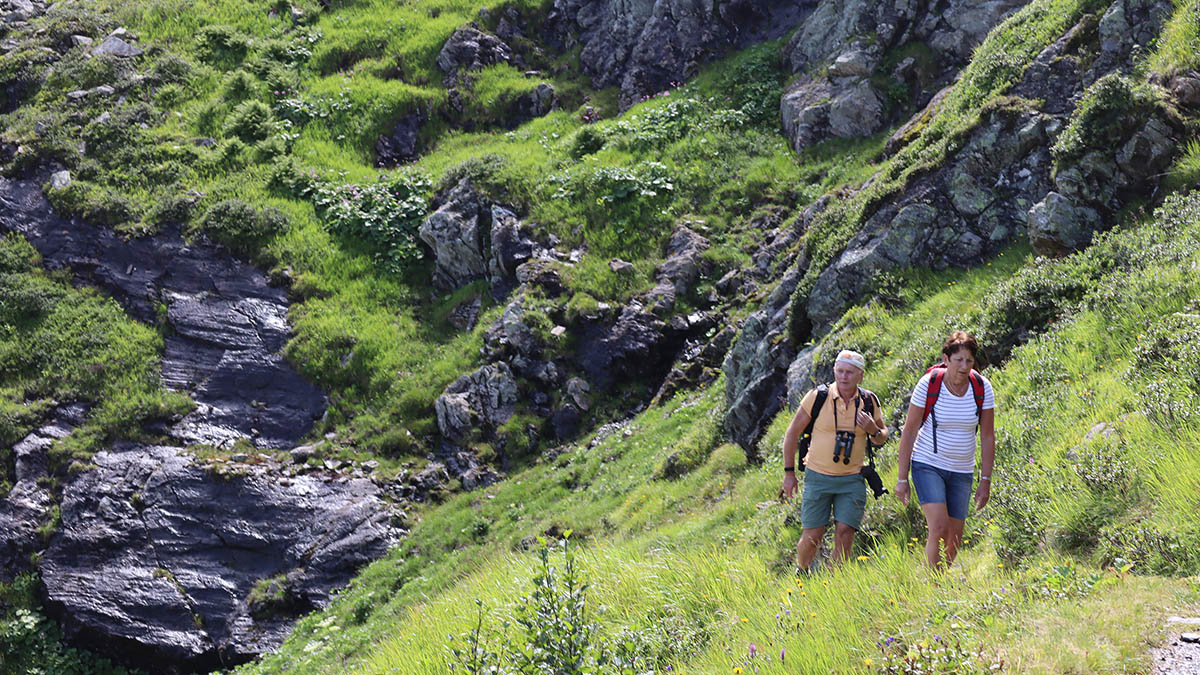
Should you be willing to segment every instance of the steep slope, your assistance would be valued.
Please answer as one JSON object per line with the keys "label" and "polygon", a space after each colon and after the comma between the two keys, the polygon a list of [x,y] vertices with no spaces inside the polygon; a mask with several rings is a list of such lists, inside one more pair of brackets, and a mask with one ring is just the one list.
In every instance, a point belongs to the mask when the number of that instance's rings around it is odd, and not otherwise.
{"label": "steep slope", "polygon": [[[946,657],[1060,669],[1060,656],[1018,639],[1003,649],[987,644],[993,629],[1023,635],[1022,615],[1070,616],[1072,601],[1103,613],[1102,588],[1143,608],[1103,630],[1118,649],[1090,656],[1089,668],[1138,667],[1156,596],[1186,598],[1187,584],[1171,579],[1129,580],[1128,571],[1174,574],[1196,571],[1193,486],[1169,483],[1194,463],[1186,452],[1150,459],[1196,441],[1194,369],[1189,371],[1196,220],[1191,198],[1172,198],[1152,217],[1138,210],[1195,185],[1194,121],[1193,9],[1154,1],[811,3],[517,3],[486,10],[469,3],[210,4],[183,12],[167,3],[5,3],[1,53],[4,189],[52,206],[0,214],[65,280],[98,285],[162,333],[162,383],[193,396],[196,411],[129,411],[99,427],[86,411],[113,394],[98,387],[62,391],[68,409],[14,379],[11,466],[9,576],[40,551],[46,598],[71,638],[126,661],[210,668],[242,662],[277,644],[297,614],[319,607],[395,534],[408,537],[323,613],[306,618],[281,653],[253,668],[337,670],[346,660],[373,670],[445,671],[445,634],[467,631],[468,613],[422,617],[422,604],[462,609],[474,595],[519,624],[523,570],[539,535],[587,540],[586,562],[630,584],[608,585],[591,657],[625,658],[630,668],[780,666],[737,659],[751,641],[809,657],[812,669],[895,664],[950,623],[966,626]],[[861,567],[769,602],[754,602],[787,566],[794,516],[767,499],[788,401],[825,376],[838,346],[856,346],[872,358],[871,380],[898,425],[906,390],[948,327],[971,327],[989,344],[1004,410],[998,492],[955,585],[914,577],[906,540],[919,534],[919,513],[884,501],[872,506]],[[93,600],[138,610],[135,597],[97,586],[71,598],[70,563],[81,548],[105,554],[91,568],[130,557],[161,605],[105,627],[87,619]],[[178,528],[204,510],[165,508],[179,490],[229,498],[228,525]],[[140,251],[199,252],[211,272],[137,271]],[[272,521],[319,519],[342,499],[346,520],[325,530],[275,532]],[[250,528],[255,564],[239,564],[246,500],[265,518]],[[84,498],[108,474],[123,476],[106,504]],[[649,587],[655,564],[699,569]],[[93,546],[86,522],[129,534]],[[868,587],[878,591],[850,617],[836,611]],[[809,617],[787,618],[796,595],[813,598]],[[212,282],[214,289],[172,287],[169,274]],[[827,646],[836,616],[855,637]],[[1067,415],[1067,401],[1092,404],[1086,422]],[[207,444],[180,451],[156,447],[171,440]],[[982,608],[954,612],[962,595]],[[49,363],[44,379],[75,365]]]}

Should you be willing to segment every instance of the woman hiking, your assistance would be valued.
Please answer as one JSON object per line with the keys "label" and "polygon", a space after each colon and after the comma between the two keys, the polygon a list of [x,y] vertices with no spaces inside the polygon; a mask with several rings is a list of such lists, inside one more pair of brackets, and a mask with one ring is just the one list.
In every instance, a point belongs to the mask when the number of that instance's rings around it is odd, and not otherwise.
{"label": "woman hiking", "polygon": [[979,360],[979,346],[974,335],[955,330],[943,344],[941,363],[929,369],[914,387],[899,445],[898,479],[895,494],[906,505],[910,497],[909,474],[927,522],[929,535],[925,547],[927,562],[934,569],[949,567],[953,562],[961,542],[970,499],[976,461],[976,430],[980,439],[980,475],[974,498],[976,510],[982,509],[988,502],[995,453],[994,396],[991,383],[974,369]]}

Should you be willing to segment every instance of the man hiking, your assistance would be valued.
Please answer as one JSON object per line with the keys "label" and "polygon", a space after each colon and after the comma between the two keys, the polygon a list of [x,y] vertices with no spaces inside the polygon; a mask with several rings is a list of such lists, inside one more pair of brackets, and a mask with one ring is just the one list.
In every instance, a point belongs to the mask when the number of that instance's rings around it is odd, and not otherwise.
{"label": "man hiking", "polygon": [[[784,479],[781,493],[785,499],[792,497],[797,487],[796,464],[798,446],[802,451],[804,482],[801,506],[802,536],[796,547],[798,572],[808,572],[832,515],[835,522],[833,561],[836,565],[849,557],[854,536],[860,525],[866,502],[864,479],[860,474],[866,460],[868,439],[875,445],[882,445],[888,437],[877,397],[859,387],[865,373],[865,357],[857,352],[845,350],[838,354],[833,370],[835,382],[809,391],[803,398],[784,436]],[[810,426],[809,436],[800,440]]]}

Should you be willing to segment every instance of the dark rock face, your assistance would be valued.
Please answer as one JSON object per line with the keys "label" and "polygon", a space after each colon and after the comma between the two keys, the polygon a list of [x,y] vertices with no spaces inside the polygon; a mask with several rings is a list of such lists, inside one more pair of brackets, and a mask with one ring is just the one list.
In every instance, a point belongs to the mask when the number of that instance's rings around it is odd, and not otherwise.
{"label": "dark rock face", "polygon": [[163,383],[169,388],[189,392],[199,408],[167,431],[183,442],[225,445],[239,438],[251,438],[258,447],[291,447],[325,411],[325,395],[288,365],[280,353],[289,335],[286,292],[269,286],[264,273],[238,261],[218,247],[202,242],[187,244],[177,231],[125,241],[110,230],[55,216],[36,182],[0,180],[0,229],[22,233],[43,256],[46,266],[71,268],[79,280],[110,291],[133,317],[154,324],[164,315],[174,334],[167,339],[163,359]]}
{"label": "dark rock face", "polygon": [[747,317],[738,336],[726,356],[722,367],[726,378],[726,395],[727,409],[724,421],[725,429],[730,439],[739,444],[750,458],[758,459],[756,444],[766,427],[782,405],[786,386],[786,370],[795,352],[786,338],[789,301],[803,274],[802,270],[792,269],[787,272],[760,309]]}
{"label": "dark rock face", "polygon": [[687,292],[700,275],[702,262],[701,255],[711,246],[707,239],[685,226],[680,226],[673,233],[667,245],[666,259],[655,272],[656,287],[648,293],[646,299],[655,313],[660,315],[670,312],[674,307],[677,297]]}
{"label": "dark rock face", "polygon": [[623,308],[615,323],[595,333],[581,337],[577,355],[578,363],[588,375],[588,381],[604,388],[616,381],[651,376],[654,371],[663,369],[664,357],[668,359],[675,355],[673,350],[665,348],[663,343],[669,338],[667,325],[653,314],[634,304]]}
{"label": "dark rock face", "polygon": [[435,403],[438,424],[443,436],[453,440],[461,440],[470,430],[482,427],[491,431],[513,416],[517,399],[517,384],[507,363],[483,366],[472,374],[462,376],[448,387]]}
{"label": "dark rock face", "polygon": [[665,89],[671,82],[684,80],[693,75],[700,65],[731,49],[782,36],[798,25],[817,3],[810,0],[795,2],[780,0],[739,0],[729,3],[708,3],[695,0],[636,0],[632,2],[618,2],[614,0],[555,0],[551,20],[565,45],[581,44],[580,63],[597,88],[620,86],[622,107],[626,107],[645,95]]}
{"label": "dark rock face", "polygon": [[376,159],[376,167],[387,168],[409,163],[418,159],[418,147],[419,133],[422,126],[427,120],[427,115],[420,109],[401,118],[396,124],[390,134],[380,136],[375,145]]}
{"label": "dark rock face", "polygon": [[[358,568],[385,553],[394,535],[390,516],[371,481],[360,479],[330,483],[309,475],[285,479],[251,471],[243,476],[216,476],[197,466],[192,458],[176,448],[121,445],[95,456],[96,469],[76,478],[63,493],[61,528],[40,563],[49,609],[60,618],[67,638],[125,662],[157,670],[209,670],[244,662],[281,643],[298,613],[329,604],[331,591],[346,584]],[[252,588],[271,579],[285,600],[252,608],[249,599]]]}
{"label": "dark rock face", "polygon": [[53,496],[48,489],[39,484],[39,479],[47,476],[49,463],[48,450],[55,440],[69,435],[73,429],[83,423],[88,408],[83,404],[74,404],[58,409],[49,423],[36,430],[12,447],[14,462],[13,488],[0,503],[0,581],[11,581],[17,573],[29,569],[32,554],[41,549],[43,542],[38,529],[51,518],[51,509],[54,504]]}

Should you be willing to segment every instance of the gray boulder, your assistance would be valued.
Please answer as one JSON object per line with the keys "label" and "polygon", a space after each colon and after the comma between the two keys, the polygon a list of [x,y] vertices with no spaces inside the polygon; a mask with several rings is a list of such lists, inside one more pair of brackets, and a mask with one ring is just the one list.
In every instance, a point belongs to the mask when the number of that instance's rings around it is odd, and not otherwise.
{"label": "gray boulder", "polygon": [[1031,243],[1038,254],[1056,257],[1084,248],[1091,242],[1094,231],[1099,227],[1101,219],[1099,214],[1093,209],[1075,204],[1072,200],[1056,192],[1049,192],[1046,197],[1029,211],[1029,234]]}
{"label": "gray boulder", "polygon": [[[310,475],[282,479],[261,473],[216,476],[178,448],[121,445],[93,457],[96,468],[78,476],[65,487],[62,499],[62,523],[40,563],[48,610],[59,620],[67,639],[125,663],[151,669],[209,670],[242,663],[279,646],[300,614],[328,605],[334,590],[343,587],[361,566],[381,556],[399,533],[393,529],[391,515],[371,480],[359,479],[332,483]],[[264,606],[251,605],[251,590],[269,581],[283,597]]]}
{"label": "gray boulder", "polygon": [[508,62],[512,57],[512,49],[497,37],[490,35],[470,26],[464,26],[456,30],[443,46],[438,55],[436,60],[437,68],[450,77],[461,71],[478,70],[491,65]]}
{"label": "gray boulder", "polygon": [[108,55],[126,58],[131,58],[139,56],[143,54],[143,50],[127,42],[121,38],[116,36],[110,36],[98,45],[92,48],[92,53],[97,56]]}
{"label": "gray boulder", "polygon": [[176,227],[153,236],[125,239],[107,227],[96,227],[76,219],[65,220],[54,214],[36,181],[11,181],[0,177],[0,230],[20,232],[41,253],[47,265],[73,270],[77,281],[102,288],[120,302],[133,317],[153,325],[161,319],[160,308],[165,305],[170,335],[165,339],[162,378],[168,388],[189,393],[198,407],[181,421],[157,429],[183,442],[227,445],[239,439],[250,439],[260,447],[292,447],[325,411],[326,401],[322,391],[295,371],[281,353],[291,331],[287,322],[288,300],[286,290],[272,286],[262,271],[232,258],[226,250],[205,241],[186,243]]}
{"label": "gray boulder", "polygon": [[793,149],[798,152],[811,145],[831,137],[848,138],[867,136],[879,130],[885,122],[883,99],[870,82],[863,77],[819,78],[804,77],[797,81],[781,98],[781,118],[785,134],[791,139]]}
{"label": "gray boulder", "polygon": [[677,296],[685,294],[696,281],[701,273],[702,254],[710,245],[707,239],[685,226],[680,225],[672,234],[666,248],[666,259],[657,269],[655,275],[656,287],[647,294],[646,301],[655,313],[661,315],[669,312],[673,309]]}
{"label": "gray boulder", "polygon": [[485,243],[490,227],[490,210],[476,192],[468,179],[464,178],[444,197],[442,205],[421,224],[418,231],[420,238],[433,252],[435,263],[433,278],[434,285],[443,290],[455,290],[475,280],[484,278],[487,271]]}
{"label": "gray boulder", "polygon": [[816,349],[816,345],[811,345],[801,350],[788,367],[786,376],[787,388],[787,402],[790,410],[797,409],[804,395],[818,384],[815,377],[814,353]]}
{"label": "gray boulder", "polygon": [[518,395],[516,382],[507,363],[485,365],[469,375],[462,376],[449,386],[435,403],[438,426],[444,437],[457,441],[467,438],[473,429],[489,433],[510,419],[514,413]]}

